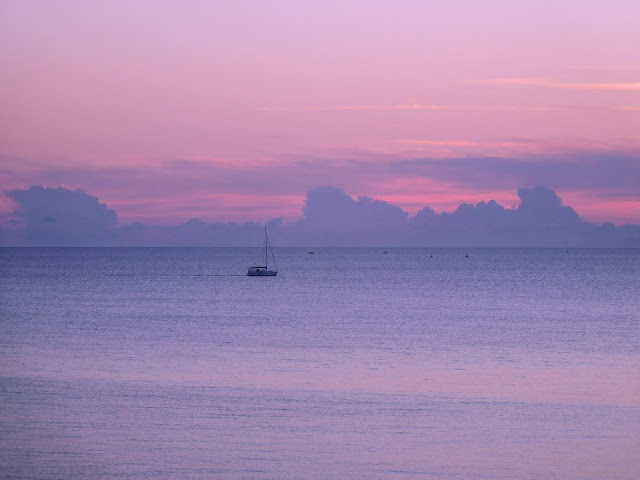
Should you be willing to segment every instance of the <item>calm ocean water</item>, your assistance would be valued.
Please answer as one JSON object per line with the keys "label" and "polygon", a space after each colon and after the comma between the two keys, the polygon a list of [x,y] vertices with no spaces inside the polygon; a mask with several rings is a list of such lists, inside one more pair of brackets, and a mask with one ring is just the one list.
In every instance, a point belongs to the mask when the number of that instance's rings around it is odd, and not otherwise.
{"label": "calm ocean water", "polygon": [[0,249],[0,478],[431,479],[640,479],[640,250],[468,249],[347,249],[275,249],[280,274],[274,278],[245,277],[246,268],[260,259],[260,249]]}

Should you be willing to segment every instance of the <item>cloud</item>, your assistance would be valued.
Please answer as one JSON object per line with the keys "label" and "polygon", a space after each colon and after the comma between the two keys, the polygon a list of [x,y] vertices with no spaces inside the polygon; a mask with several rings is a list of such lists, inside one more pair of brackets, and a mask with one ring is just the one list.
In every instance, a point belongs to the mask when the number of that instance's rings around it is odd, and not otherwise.
{"label": "cloud", "polygon": [[449,158],[445,160],[430,158],[418,158],[401,160],[389,164],[389,174],[408,176],[416,175],[482,189],[504,188],[513,185],[550,185],[555,188],[597,191],[612,191],[629,195],[640,196],[640,156],[636,153],[570,151],[556,154],[537,155],[533,154],[515,158],[475,156]]}
{"label": "cloud", "polygon": [[[411,221],[415,238],[421,242],[442,246],[457,246],[462,247],[470,245],[488,247],[494,246],[513,247],[542,247],[593,246],[604,239],[596,235],[601,227],[584,221],[571,207],[563,205],[562,201],[556,193],[546,187],[518,188],[520,204],[512,209],[505,208],[492,200],[475,204],[462,204],[452,213],[444,212],[438,215],[428,207],[419,212]],[[612,237],[608,246],[620,241]]]}
{"label": "cloud", "polygon": [[303,211],[304,218],[285,226],[287,236],[297,243],[309,245],[343,245],[402,244],[407,242],[406,231],[408,214],[399,207],[380,200],[376,200],[362,195],[355,200],[340,189],[328,186],[314,189],[307,194]]}
{"label": "cloud", "polygon": [[556,227],[560,228],[573,227],[581,223],[581,219],[571,207],[563,205],[561,199],[556,193],[549,189],[541,187],[537,187],[532,189],[524,188],[518,189],[518,193],[521,203],[517,209],[516,213],[521,225],[531,229],[540,228]]}
{"label": "cloud", "polygon": [[[428,206],[411,217],[399,206],[365,196],[353,198],[339,188],[327,186],[313,189],[307,193],[302,219],[286,223],[279,217],[267,223],[274,244],[282,246],[382,246],[500,247],[640,247],[640,225],[617,227],[611,224],[598,225],[585,221],[552,190],[544,187],[518,188],[519,206],[507,209],[493,200],[461,205],[452,212],[437,213]],[[236,223],[209,223],[195,218],[178,225],[153,226],[138,222],[115,229],[116,213],[97,199],[79,190],[34,186],[26,190],[14,190],[8,193],[18,204],[16,218],[2,227],[0,241],[3,245],[108,245],[131,246],[255,246],[261,236],[262,225],[256,222]],[[23,236],[19,236],[21,225]]]}
{"label": "cloud", "polygon": [[[307,107],[299,110],[283,107],[262,107],[257,110],[264,112],[292,112],[296,111],[319,112],[462,112],[551,112],[583,110],[630,111],[637,111],[637,107],[631,106],[595,106],[573,105],[535,105],[531,106],[515,105],[457,105],[435,104],[409,103],[387,105],[365,104],[318,106]],[[634,84],[566,84],[566,88],[583,89],[594,89],[598,86],[610,85],[610,88],[601,88],[599,89],[624,90],[635,90]],[[547,84],[539,84],[535,82],[527,83],[518,79],[511,80],[490,80],[482,83],[492,85],[532,85],[542,86]],[[581,85],[585,88],[577,88]]]}
{"label": "cloud", "polygon": [[471,109],[465,106],[447,105],[410,103],[412,104],[379,105],[368,104],[352,105],[344,105],[325,107],[309,107],[305,110],[314,111],[397,111],[463,111]]}
{"label": "cloud", "polygon": [[587,90],[608,90],[631,91],[640,91],[640,82],[558,82],[540,78],[503,78],[499,79],[492,79],[481,82],[485,84],[501,86],[525,86],[556,89]]}
{"label": "cloud", "polygon": [[[87,194],[81,190],[72,190],[64,188],[45,188],[41,186],[33,186],[25,190],[12,190],[7,194],[17,205],[12,225],[19,225],[23,230],[23,241],[25,245],[44,246],[107,245],[113,244],[117,219],[116,213],[95,197]],[[15,238],[15,229],[11,232],[10,227],[5,226],[2,233]]]}

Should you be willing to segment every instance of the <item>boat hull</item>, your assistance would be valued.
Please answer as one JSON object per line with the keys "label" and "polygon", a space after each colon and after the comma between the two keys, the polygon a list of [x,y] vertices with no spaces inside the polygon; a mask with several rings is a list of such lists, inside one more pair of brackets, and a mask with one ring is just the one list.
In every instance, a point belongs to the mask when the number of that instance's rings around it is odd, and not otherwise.
{"label": "boat hull", "polygon": [[276,276],[278,272],[276,271],[251,271],[247,273],[247,276]]}

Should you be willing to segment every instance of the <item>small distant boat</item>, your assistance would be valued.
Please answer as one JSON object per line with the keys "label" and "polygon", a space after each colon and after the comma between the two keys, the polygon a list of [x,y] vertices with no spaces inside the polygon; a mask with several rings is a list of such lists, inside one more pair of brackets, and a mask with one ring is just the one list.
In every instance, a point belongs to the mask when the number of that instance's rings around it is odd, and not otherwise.
{"label": "small distant boat", "polygon": [[313,255],[315,253],[313,251],[309,251],[308,253],[309,255]]}
{"label": "small distant boat", "polygon": [[[272,248],[268,238],[266,227],[264,231],[265,237],[265,266],[250,266],[247,273],[247,276],[276,276],[278,272]],[[268,252],[270,251],[272,259],[274,265],[274,269],[270,271],[268,264]]]}

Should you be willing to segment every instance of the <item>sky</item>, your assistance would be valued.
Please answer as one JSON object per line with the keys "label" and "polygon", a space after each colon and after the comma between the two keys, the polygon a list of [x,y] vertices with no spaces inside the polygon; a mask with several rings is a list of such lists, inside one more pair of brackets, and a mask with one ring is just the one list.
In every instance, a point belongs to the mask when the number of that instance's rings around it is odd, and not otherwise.
{"label": "sky", "polygon": [[265,222],[281,216],[289,223],[302,219],[309,191],[330,185],[357,199],[362,196],[390,203],[413,217],[426,206],[439,213],[452,212],[461,204],[495,201],[509,210],[522,203],[517,189],[541,186],[553,190],[588,223],[640,224],[640,6],[637,1],[378,1],[188,1],[2,0],[0,10],[0,221],[12,221],[20,204],[12,192],[36,186],[84,191],[117,212],[116,224],[176,225],[197,217],[205,222]]}

